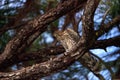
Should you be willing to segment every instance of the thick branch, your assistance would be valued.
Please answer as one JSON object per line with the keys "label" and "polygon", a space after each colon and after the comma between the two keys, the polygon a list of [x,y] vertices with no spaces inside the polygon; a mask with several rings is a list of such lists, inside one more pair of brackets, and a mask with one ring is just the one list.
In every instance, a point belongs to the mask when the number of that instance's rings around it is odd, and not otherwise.
{"label": "thick branch", "polygon": [[4,61],[11,58],[14,54],[15,56],[17,52],[17,50],[21,45],[22,47],[22,43],[25,42],[26,42],[27,39],[33,34],[37,31],[39,30],[41,33],[46,30],[46,25],[47,25],[53,21],[54,21],[63,15],[70,11],[74,9],[81,4],[85,3],[87,1],[85,0],[70,0],[68,1],[68,0],[63,3],[58,5],[56,8],[52,9],[43,15],[41,16],[36,17],[35,19],[29,22],[28,23],[27,25],[23,27],[24,28],[20,30],[22,31],[19,31],[17,35],[7,44],[4,51],[0,56],[0,64]]}
{"label": "thick branch", "polygon": [[[36,54],[33,53],[33,55],[29,55],[29,54],[32,54],[32,53],[24,54],[19,56],[19,57],[21,57],[22,60],[22,56],[24,57],[23,59],[27,59],[27,57],[30,57],[30,58],[28,58],[30,60],[31,59],[32,60],[33,56],[36,59],[42,58],[40,57],[42,54],[43,56],[46,55],[47,56],[47,55],[54,55],[58,53],[59,54],[59,53],[63,53],[65,51],[64,48],[62,46],[50,47],[50,48],[44,48],[44,49],[42,49],[37,52],[36,52]],[[95,41],[95,44],[91,47],[91,49],[97,49],[97,48],[100,48],[103,49],[109,46],[117,46],[117,47],[120,47],[120,44],[119,41],[120,41],[120,36],[117,36],[118,37],[110,38],[110,39],[98,40],[98,41]],[[48,53],[46,53],[46,50]],[[28,56],[27,56],[28,55]]]}
{"label": "thick branch", "polygon": [[[82,59],[82,58],[80,58],[80,56],[80,54],[84,53],[84,47],[83,49],[82,45],[83,45],[82,43],[80,44],[81,46],[78,51],[81,53],[78,53],[74,56],[72,56],[76,53],[70,53],[66,55],[68,56],[64,56],[62,55],[58,57],[54,58],[49,61],[39,64],[33,65],[32,67],[28,67],[21,70],[15,71],[17,72],[5,73],[1,73],[1,80],[3,79],[4,80],[7,78],[10,78],[7,80],[12,79],[32,79],[30,80],[35,79],[39,77],[42,77],[48,75],[49,75],[56,72],[60,70],[62,70],[66,68],[76,59],[78,59],[78,58]],[[90,56],[86,56],[88,55],[90,54],[85,53],[86,55],[83,55],[88,57],[89,58]],[[83,56],[83,58],[84,61],[84,59],[86,60]],[[89,64],[89,61],[86,63]],[[93,58],[90,59],[93,60]],[[84,63],[83,63],[83,64],[87,65]],[[93,68],[96,69],[96,68],[97,67]],[[23,76],[24,75],[26,76]],[[30,77],[31,76],[33,77]]]}
{"label": "thick branch", "polygon": [[[81,45],[80,43],[81,48],[77,51],[80,53],[74,54],[76,53],[69,52],[69,54],[65,55],[62,54],[52,59],[51,59],[48,61],[38,64],[34,65],[30,67],[25,68],[17,71],[18,72],[4,73],[0,73],[0,76],[1,80],[4,79],[2,80],[6,80],[9,79],[7,80],[15,79],[24,80],[22,79],[28,80],[32,80],[37,79],[37,78],[46,76],[56,72],[62,70],[66,68],[70,65],[77,59],[82,56],[79,54],[82,54],[86,52],[86,51],[85,47],[82,47],[82,44],[83,44],[81,40]],[[75,33],[74,31],[73,35],[74,33],[76,34],[78,33]]]}
{"label": "thick branch", "polygon": [[[18,60],[22,61],[26,60],[24,61],[29,60],[35,60],[33,59],[37,60],[35,59],[41,59],[48,55],[54,55],[62,53],[65,51],[63,47],[61,46],[57,46],[55,47],[45,48],[40,50],[36,52],[23,54],[18,56]],[[119,35],[118,37],[110,38],[111,39],[99,40],[95,42],[95,43],[91,48],[91,49],[95,49],[99,48],[103,49],[109,46],[116,46],[120,47],[120,42],[119,44],[120,39]]]}
{"label": "thick branch", "polygon": [[104,49],[109,46],[115,46],[120,47],[120,41],[119,43],[120,39],[120,36],[112,38],[109,39],[101,40],[96,41],[92,48],[103,48]]}
{"label": "thick branch", "polygon": [[[44,56],[50,55],[54,55],[58,53],[59,55],[59,53],[63,53],[65,51],[63,47],[61,46],[57,46],[55,47],[45,48],[40,50],[36,52],[24,54],[16,56],[15,60],[16,60],[16,59],[20,61],[35,60],[44,58]],[[120,42],[119,44],[120,38],[120,37],[116,37],[112,38],[103,40],[99,40],[95,42],[95,44],[90,48],[93,49],[98,49],[96,48],[104,49],[109,46],[116,46],[120,47]],[[9,64],[11,63],[14,64],[16,63],[12,63],[15,61],[13,60],[13,62],[10,62],[6,64]],[[47,54],[46,52],[47,50]],[[3,68],[5,68],[4,66]]]}
{"label": "thick branch", "polygon": [[[15,60],[11,60],[8,64],[7,62],[4,67],[3,67],[4,66],[0,67],[1,70],[3,68],[4,70],[5,66],[6,66],[10,64],[14,64],[20,62],[21,61],[37,60],[40,59],[38,60],[42,59],[41,60],[46,56],[46,57],[49,56],[47,59],[50,58],[50,55],[54,55],[58,53],[59,55],[59,53],[63,53],[65,51],[63,47],[61,46],[57,46],[55,47],[45,48],[40,50],[36,52],[31,53],[27,53],[19,55],[18,54],[15,58]],[[118,37],[116,37],[108,39],[95,41],[95,44],[90,48],[92,49],[96,49],[101,48],[99,49],[104,49],[109,46],[116,46],[120,47],[120,42],[119,44],[120,39],[119,35]],[[16,62],[17,60],[18,62]]]}
{"label": "thick branch", "polygon": [[[56,38],[60,41],[67,52],[72,50],[75,48],[73,47],[77,47],[78,48],[75,52],[74,50],[74,54],[70,56],[78,56],[79,59],[82,65],[83,65],[93,72],[94,74],[102,80],[104,79],[99,73],[101,66],[99,64],[101,63],[98,59],[91,55],[88,51],[83,54],[78,51],[81,50],[83,48],[84,51],[87,51],[85,49],[87,48],[83,46],[84,44],[84,42],[82,46],[82,42],[84,41],[82,41],[77,33],[71,29],[68,29],[64,31],[56,31],[55,34]],[[79,40],[80,44],[79,49],[77,46]],[[67,56],[70,54],[65,54]]]}
{"label": "thick branch", "polygon": [[[24,53],[26,52],[24,51],[30,44],[31,46],[31,44],[40,34],[40,32],[38,31],[36,32],[35,33],[35,34],[31,36],[28,40],[25,40],[27,41],[22,43],[24,44],[20,47],[19,48],[16,53],[18,55],[14,55],[13,58],[12,56],[10,60],[8,59],[2,63],[1,62],[0,69],[0,70],[4,71],[6,67],[10,67],[9,66],[14,64],[20,62],[19,56],[23,54]],[[19,53],[21,54],[18,54]],[[18,58],[18,59],[17,60],[17,58]]]}
{"label": "thick branch", "polygon": [[[82,21],[82,33],[83,31],[82,35],[84,40],[87,46],[88,45],[92,45],[92,44],[94,41],[94,24],[93,20],[95,11],[100,1],[101,0],[88,0],[83,14]],[[91,43],[91,41],[92,41],[92,42]]]}
{"label": "thick branch", "polygon": [[64,48],[61,46],[57,46],[53,47],[45,48],[39,50],[35,52],[26,53],[17,55],[16,56],[11,58],[10,60],[5,62],[5,63],[0,66],[0,71],[4,71],[6,68],[18,63],[26,61],[37,60],[39,60],[41,62],[45,61],[49,59],[55,55],[55,56],[64,52],[65,52]]}
{"label": "thick branch", "polygon": [[68,54],[70,55],[64,56],[66,55],[61,55],[48,61],[38,64],[36,64],[30,67],[24,68],[20,70],[14,72],[6,73],[0,73],[0,76],[1,80],[11,80],[11,79],[15,80],[13,79],[18,80],[35,80],[35,79],[43,77],[59,71],[65,69],[70,65],[77,59],[75,58],[79,58],[79,55],[85,53],[83,52],[87,52],[83,49],[85,48],[80,48],[79,51],[80,53],[75,56],[71,56],[75,54],[73,53]]}
{"label": "thick branch", "polygon": [[[35,51],[35,55],[33,51],[33,53],[23,54],[19,56],[18,61],[20,58],[20,62],[22,60],[28,60],[26,59],[31,60],[38,59],[42,58],[41,55],[44,56],[46,56],[50,54],[50,55],[54,55],[58,53],[61,53],[65,51],[63,47],[61,46],[57,46],[55,47],[51,48],[53,47],[41,49],[40,51],[36,52]],[[109,39],[101,40],[96,41],[95,44],[90,48],[93,49],[98,49],[96,48],[104,49],[109,46],[115,46],[120,47],[120,42],[119,44],[120,38],[120,36],[112,38]],[[45,52],[48,51],[48,53]]]}
{"label": "thick branch", "polygon": [[27,53],[17,56],[19,61],[25,61],[34,60],[38,60],[42,62],[51,58],[51,56],[55,56],[64,52],[65,52],[64,48],[61,46],[55,46],[57,47],[52,47],[40,49],[39,51]]}

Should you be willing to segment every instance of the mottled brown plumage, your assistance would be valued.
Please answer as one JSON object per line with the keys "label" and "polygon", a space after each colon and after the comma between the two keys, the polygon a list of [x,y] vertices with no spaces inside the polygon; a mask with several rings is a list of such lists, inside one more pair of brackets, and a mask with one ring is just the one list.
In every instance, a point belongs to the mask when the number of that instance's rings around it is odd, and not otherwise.
{"label": "mottled brown plumage", "polygon": [[[69,52],[72,48],[76,46],[76,45],[80,39],[80,36],[73,30],[69,28],[67,30],[61,31],[56,31],[54,34],[54,36],[58,39],[56,40],[60,41],[64,48],[65,48],[66,52],[68,51]],[[86,67],[93,72],[95,72],[93,73],[100,77],[100,79],[104,80],[103,79],[101,75],[99,75],[100,68],[101,70],[100,61],[98,59],[91,54],[89,53],[91,52],[86,52],[79,60],[82,65]],[[77,50],[75,53],[79,53]]]}
{"label": "mottled brown plumage", "polygon": [[62,31],[56,31],[54,34],[54,35],[57,39],[58,40],[59,40],[65,49],[66,51],[71,50],[73,46],[77,43],[80,37],[79,36],[76,32],[71,29],[67,28],[69,29]]}

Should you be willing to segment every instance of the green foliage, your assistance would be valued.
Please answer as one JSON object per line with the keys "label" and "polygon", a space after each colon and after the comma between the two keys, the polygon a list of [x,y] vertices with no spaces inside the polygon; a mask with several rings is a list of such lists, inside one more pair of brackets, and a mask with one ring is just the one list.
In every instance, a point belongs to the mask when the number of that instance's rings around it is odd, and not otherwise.
{"label": "green foliage", "polygon": [[42,37],[40,35],[32,44],[28,50],[29,51],[35,51],[41,48],[42,46],[40,44],[41,39],[42,41]]}
{"label": "green foliage", "polygon": [[6,33],[1,36],[0,39],[0,51],[3,50],[3,49],[8,42],[11,38],[11,37],[7,31]]}
{"label": "green foliage", "polygon": [[[70,67],[67,69],[67,72],[65,71],[60,72],[57,78],[55,79],[60,80],[64,80],[68,78],[69,79],[73,79],[73,77],[73,76],[77,74],[77,76],[87,76],[89,74],[89,70],[83,67],[84,66],[79,66],[82,64],[75,64],[77,63],[74,64]],[[16,12],[17,8],[15,7],[8,7],[7,5],[11,4],[8,2],[3,5],[4,7],[5,8],[1,8],[0,11],[0,28],[4,26],[4,25],[10,21],[11,21],[11,17],[12,17],[17,14],[17,10]],[[107,7],[105,8],[101,7],[101,11],[105,12],[108,8],[109,6],[110,8],[110,10],[109,15],[111,19],[118,15],[120,15],[120,0],[109,0],[111,1],[106,0],[104,1],[108,2],[103,4]],[[45,13],[46,11],[46,9],[49,3],[51,3],[49,7],[50,8],[52,8],[56,6],[58,1],[59,0],[35,0],[39,2],[37,3],[41,3],[40,4],[33,6],[36,7],[37,11],[39,8],[39,11]],[[41,48],[45,47],[46,43],[48,45],[50,44],[45,42],[46,39],[43,34],[43,36],[40,35],[32,44],[29,49],[28,47],[27,50],[28,51],[36,51]],[[7,31],[6,33],[5,33],[1,36],[0,37],[0,51],[2,51],[3,50],[5,46],[11,38],[11,37]],[[59,25],[59,21],[61,20],[57,20],[55,21],[51,24],[47,26],[49,26],[48,29],[47,34],[52,34],[52,32],[53,32],[51,28],[53,28],[53,25],[56,29]],[[28,15],[26,18],[31,17],[32,17],[32,18],[38,15],[39,15],[39,13],[37,14],[34,12],[30,13],[32,14],[29,13],[29,17]],[[26,63],[25,64],[29,63],[28,64],[28,65],[32,65],[34,62],[35,61],[30,61]],[[117,64],[113,66],[117,67],[116,68],[116,69],[120,66]],[[79,80],[81,78],[77,78],[75,79],[74,77],[75,80]],[[20,2],[21,1],[17,0],[16,2]],[[113,65],[113,63],[109,64],[112,65]],[[95,34],[98,35],[98,33]],[[34,14],[35,16],[33,16]]]}
{"label": "green foliage", "polygon": [[116,16],[120,15],[120,0],[111,0],[109,4],[110,8],[110,14],[112,17],[113,18]]}
{"label": "green foliage", "polygon": [[[9,18],[16,14],[13,13],[13,10],[15,10],[15,8],[11,8],[7,7],[8,8],[1,8],[0,11],[0,28],[4,27],[4,25],[5,25],[10,21],[12,20]],[[5,32],[1,37],[0,35],[0,51],[4,49],[5,46],[11,38],[12,36],[11,37],[9,32]],[[10,3],[5,3],[5,5],[8,5]]]}

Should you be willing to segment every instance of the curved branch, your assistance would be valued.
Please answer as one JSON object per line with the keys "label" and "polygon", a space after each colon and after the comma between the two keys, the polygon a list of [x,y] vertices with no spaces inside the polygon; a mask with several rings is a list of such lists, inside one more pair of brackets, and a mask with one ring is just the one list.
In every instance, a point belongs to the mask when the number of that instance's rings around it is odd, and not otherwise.
{"label": "curved branch", "polygon": [[[19,55],[17,55],[15,59],[19,60],[20,61],[24,61],[33,60],[42,59],[46,57],[44,56],[56,55],[64,52],[66,50],[61,46],[57,46],[53,47],[45,48],[38,50],[40,51],[35,52],[27,53]],[[120,43],[117,41],[120,41],[120,36],[119,36],[112,38],[103,40],[99,40],[95,42],[95,44],[90,48],[92,49],[96,49],[101,48],[99,49],[104,49],[109,46],[116,46],[120,47]],[[10,62],[8,63],[12,63],[14,64],[16,63]],[[2,68],[1,66],[0,68],[2,69]],[[6,67],[3,67],[3,69],[4,68]],[[46,52],[47,50],[47,54]]]}
{"label": "curved branch", "polygon": [[[31,44],[40,34],[40,32],[38,30],[37,33],[36,31],[34,35],[30,35],[32,36],[27,40],[25,40],[27,41],[22,43],[24,44],[20,47],[18,49],[16,53],[18,55],[14,55],[13,58],[12,56],[10,60],[8,59],[2,63],[1,62],[0,69],[1,70],[3,70],[1,71],[5,70],[6,67],[8,67],[13,64],[16,63],[20,62],[19,59],[16,59],[20,57],[17,57],[21,55],[26,51],[24,51],[26,48],[27,47],[30,45],[31,45]],[[18,54],[19,53],[21,54]],[[15,61],[15,62],[14,63],[14,61]]]}
{"label": "curved branch", "polygon": [[[44,76],[49,75],[56,72],[60,70],[62,70],[66,68],[68,67],[66,66],[69,66],[72,62],[76,60],[76,57],[78,60],[79,55],[83,53],[85,51],[81,48],[79,49],[80,53],[75,56],[70,56],[73,55],[74,55],[74,53],[70,53],[64,56],[64,55],[59,56],[54,58],[49,61],[42,63],[34,65],[30,67],[25,68],[21,70],[15,71],[17,72],[5,73],[0,73],[1,77],[0,75],[1,79],[3,78],[3,80],[4,80],[9,77],[11,79],[16,79],[14,78],[19,79],[34,79],[39,77],[43,77]],[[119,38],[110,39],[110,40],[106,42],[108,42],[113,40],[117,40],[120,39],[120,36]],[[101,44],[100,42],[99,44]],[[82,47],[82,44],[81,45]],[[23,76],[24,75],[26,76]],[[33,77],[30,77],[31,76]]]}
{"label": "curved branch", "polygon": [[[40,51],[28,53],[17,55],[16,57],[12,58],[13,59],[7,62],[9,63],[4,64],[3,63],[1,67],[0,65],[0,70],[3,69],[5,69],[5,66],[9,67],[7,66],[10,65],[12,64],[12,65],[21,61],[37,60],[39,59],[40,60],[41,58],[41,62],[44,57],[45,59],[44,60],[47,58],[47,59],[51,57],[51,55],[56,55],[58,53],[59,54],[64,52],[65,51],[63,47],[61,46],[57,46],[55,47],[51,47],[38,50]],[[95,42],[95,44],[91,47],[89,48],[94,49],[96,49],[101,48],[99,49],[104,49],[109,46],[116,46],[120,47],[120,42],[119,44],[120,38],[120,36],[119,36],[112,38],[103,40],[99,40]],[[47,50],[47,54],[46,52]],[[46,58],[45,57],[46,55]]]}
{"label": "curved branch", "polygon": [[0,64],[4,62],[5,60],[9,59],[14,55],[16,55],[17,51],[18,50],[21,45],[22,47],[23,42],[27,42],[25,41],[33,34],[37,31],[40,31],[40,33],[44,32],[46,29],[46,25],[47,25],[53,21],[54,21],[68,12],[74,9],[81,4],[85,3],[87,1],[85,0],[69,0],[64,1],[64,3],[60,4],[55,8],[52,9],[43,15],[41,16],[36,17],[34,20],[28,22],[28,24],[23,27],[14,38],[10,41],[9,42],[6,46],[4,51],[0,56]]}
{"label": "curved branch", "polygon": [[[73,63],[77,58],[82,57],[78,55],[85,53],[83,52],[85,52],[87,51],[83,49],[85,48],[80,48],[79,51],[80,53],[75,56],[71,56],[75,54],[70,52],[68,52],[70,53],[66,56],[62,54],[57,57],[54,58],[49,60],[49,61],[44,62],[39,64],[36,64],[32,66],[24,68],[23,69],[12,72],[7,73],[3,72],[0,73],[0,76],[1,80],[12,80],[10,79],[19,80],[32,80],[46,76],[52,74],[61,70],[64,70],[65,69]],[[82,47],[82,44],[81,45]]]}
{"label": "curved branch", "polygon": [[[30,52],[17,56],[19,61],[25,61],[34,60],[38,60],[42,62],[47,60],[51,58],[53,57],[51,56],[55,56],[60,54],[66,51],[64,49],[62,46],[56,46],[54,47],[45,48],[38,50],[40,51],[32,52],[28,53]],[[46,51],[47,51],[47,52],[46,53]]]}
{"label": "curved branch", "polygon": [[[52,55],[54,55],[59,54],[64,52],[66,50],[61,46],[55,46],[57,47],[53,47],[41,49],[40,50],[36,52],[30,53],[19,55],[17,56],[19,56],[18,59],[18,60],[22,61],[26,60],[24,61],[29,60],[40,59],[41,57],[41,60],[43,56]],[[109,46],[115,46],[120,47],[120,42],[119,44],[120,38],[120,36],[119,36],[112,38],[103,40],[99,40],[95,42],[95,44],[90,48],[92,49],[96,49],[101,48],[99,49],[104,49]],[[45,52],[48,51],[47,53]]]}
{"label": "curved branch", "polygon": [[50,47],[41,49],[35,52],[30,52],[22,54],[17,55],[14,57],[13,57],[9,60],[4,63],[5,64],[0,65],[0,71],[3,71],[7,68],[13,65],[21,62],[35,60],[39,60],[41,62],[45,61],[55,56],[64,52],[65,52],[64,48],[61,46],[56,46],[54,47]]}

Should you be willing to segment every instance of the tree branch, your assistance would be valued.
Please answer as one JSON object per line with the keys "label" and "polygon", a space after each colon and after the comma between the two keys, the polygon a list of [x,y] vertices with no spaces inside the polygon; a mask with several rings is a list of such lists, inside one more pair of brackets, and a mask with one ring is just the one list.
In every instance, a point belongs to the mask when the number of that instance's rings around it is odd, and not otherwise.
{"label": "tree branch", "polygon": [[102,20],[100,25],[103,25],[107,15],[109,13],[110,9],[111,8],[107,9],[107,10],[103,16]]}
{"label": "tree branch", "polygon": [[[20,58],[25,57],[22,59],[26,59],[28,58],[26,57],[31,57],[27,59],[30,60],[30,59],[33,60],[32,57],[33,59],[33,57],[37,59],[42,58],[41,55],[45,56],[43,55],[47,56],[48,55],[54,55],[59,54],[65,52],[64,48],[61,46],[55,46],[57,47],[53,47],[41,49],[39,51],[35,52],[35,55],[33,51],[33,53],[23,54],[18,57],[22,57]],[[91,49],[95,49],[99,48],[104,49],[109,46],[115,46],[120,47],[120,43],[117,41],[120,41],[120,36],[118,36],[116,37],[110,38],[108,39],[95,41],[95,43],[91,48]],[[47,50],[47,54],[46,52]],[[32,55],[29,55],[30,54]],[[28,55],[29,56],[27,56],[27,55]],[[39,58],[39,56],[40,56],[40,57]]]}
{"label": "tree branch", "polygon": [[[27,12],[30,12],[32,6],[33,8],[32,4],[33,6],[33,0],[27,0],[25,4],[24,3],[24,8],[19,9],[18,12],[18,14],[14,17],[16,18],[12,18],[14,19],[8,23],[1,28],[0,29],[0,36],[5,32],[10,29],[14,29],[22,26],[26,23],[24,22],[23,24],[21,20],[29,13]],[[24,16],[23,14],[24,12]]]}
{"label": "tree branch", "polygon": [[[75,54],[74,53],[70,53],[70,54],[66,56],[62,54],[61,55],[50,60],[39,64],[36,64],[32,66],[25,68],[23,68],[23,69],[12,72],[6,73],[1,72],[0,75],[1,80],[9,80],[13,79],[18,80],[32,80],[46,76],[52,74],[61,70],[64,70],[65,69],[73,63],[76,59],[77,58],[79,58],[79,54],[76,56],[71,56]],[[79,52],[83,54],[85,52],[83,48],[81,48],[80,47]]]}
{"label": "tree branch", "polygon": [[[21,60],[20,61],[23,59],[24,60],[28,59],[29,60],[39,59],[45,56],[44,55],[46,56],[49,55],[54,55],[62,53],[65,51],[63,47],[61,46],[55,46],[57,47],[53,47],[41,49],[39,51],[35,52],[31,53],[33,52],[29,53],[27,53],[25,54],[19,55],[19,58],[17,58]],[[119,36],[112,38],[103,40],[99,40],[95,42],[95,43],[91,48],[91,49],[95,49],[99,48],[103,49],[109,46],[115,46],[120,47],[120,43],[117,41],[120,41],[120,36]],[[47,53],[45,52],[48,51]]]}
{"label": "tree branch", "polygon": [[28,22],[28,24],[23,27],[14,38],[10,41],[9,42],[6,46],[4,51],[0,56],[0,64],[4,62],[5,60],[9,59],[14,55],[16,55],[17,51],[18,50],[21,45],[22,47],[23,42],[27,42],[25,41],[33,34],[37,31],[40,31],[41,33],[45,31],[46,29],[46,25],[47,25],[53,21],[54,21],[68,12],[74,9],[81,4],[85,3],[87,1],[85,0],[68,0],[70,1],[66,0],[68,1],[64,1],[64,3],[60,4],[55,8],[52,9],[48,12],[41,16],[36,17],[34,20]]}
{"label": "tree branch", "polygon": [[[54,47],[44,48],[39,50],[39,51],[34,52],[30,52],[17,56],[19,61],[26,61],[35,60],[39,60],[41,62],[48,60],[51,58],[53,57],[51,56],[56,56],[66,51],[64,49],[62,46],[56,46]],[[46,53],[46,51],[47,51],[47,52]]]}
{"label": "tree branch", "polygon": [[[10,78],[7,80],[12,79],[21,79],[21,80],[25,79],[23,80],[28,79],[30,80],[35,79],[41,77],[43,77],[47,75],[49,75],[56,72],[60,70],[62,70],[66,68],[74,61],[79,58],[81,59],[83,58],[80,58],[80,54],[81,54],[85,52],[86,52],[82,46],[84,44],[81,44],[81,48],[80,46],[78,51],[80,52],[80,53],[74,56],[72,56],[76,53],[72,53],[68,52],[70,53],[66,55],[68,56],[61,55],[50,60],[43,63],[37,64],[30,67],[24,68],[24,69],[13,72],[7,73],[0,73],[1,80],[3,79],[4,80],[8,78]],[[86,53],[85,53],[85,54],[90,55]],[[23,76],[24,75],[26,76]]]}
{"label": "tree branch", "polygon": [[95,42],[92,48],[103,48],[104,49],[109,46],[115,46],[120,47],[120,43],[119,42],[120,40],[120,36],[119,36],[112,38],[103,40],[99,40]]}
{"label": "tree branch", "polygon": [[[21,61],[37,60],[41,60],[41,62],[44,57],[45,59],[43,60],[50,59],[51,55],[56,55],[58,53],[59,54],[64,52],[65,51],[63,47],[61,46],[55,46],[57,47],[53,47],[41,49],[39,51],[28,53],[18,55],[10,60],[11,61],[7,61],[9,62],[1,65],[3,66],[0,66],[0,70],[5,69],[5,66],[9,67],[8,66],[8,65],[12,65]],[[92,49],[96,49],[101,48],[99,49],[104,49],[109,46],[115,46],[120,47],[120,43],[117,41],[120,41],[120,36],[119,36],[112,38],[108,39],[95,41],[94,45],[91,47],[89,48]],[[45,55],[47,57],[48,55],[48,58],[45,58]]]}
{"label": "tree branch", "polygon": [[[83,31],[82,36],[87,46],[88,45],[92,45],[92,44],[94,41],[94,24],[93,20],[95,11],[100,1],[101,0],[88,0],[83,14],[82,21],[82,30],[83,28],[82,33]],[[92,42],[91,43],[91,41],[92,41]]]}
{"label": "tree branch", "polygon": [[[23,54],[18,56],[18,60],[22,61],[26,60],[24,61],[28,60],[41,59],[42,59],[42,57],[49,55],[56,55],[58,53],[59,54],[64,52],[65,51],[63,47],[61,46],[55,46],[57,47],[53,47],[41,49],[39,51],[31,53]],[[120,36],[119,36],[112,38],[108,39],[95,41],[95,44],[90,48],[92,49],[96,49],[101,48],[99,49],[104,49],[109,46],[115,46],[120,47],[120,43],[117,41],[120,41]],[[45,52],[48,51],[47,53]]]}
{"label": "tree branch", "polygon": [[106,24],[101,25],[99,30],[96,31],[96,40],[98,38],[105,33],[112,29],[114,26],[115,25],[120,23],[120,16],[115,17],[113,20],[112,20]]}
{"label": "tree branch", "polygon": [[44,48],[39,50],[35,52],[30,52],[22,54],[24,53],[22,53],[18,55],[16,55],[16,56],[11,58],[10,60],[5,62],[4,64],[0,65],[0,71],[2,71],[7,70],[5,69],[13,65],[21,62],[35,60],[39,60],[41,62],[45,61],[55,56],[64,52],[65,52],[64,48],[61,46],[56,46],[54,47]]}

